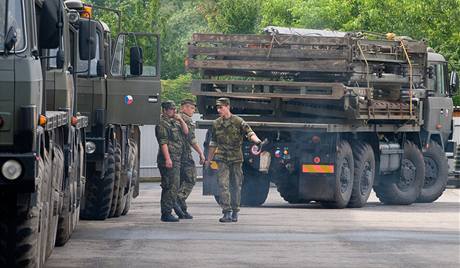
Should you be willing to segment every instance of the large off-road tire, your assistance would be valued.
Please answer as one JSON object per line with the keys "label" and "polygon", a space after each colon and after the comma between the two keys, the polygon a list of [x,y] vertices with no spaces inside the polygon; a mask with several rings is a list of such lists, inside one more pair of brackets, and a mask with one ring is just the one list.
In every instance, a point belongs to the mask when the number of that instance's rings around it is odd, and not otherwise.
{"label": "large off-road tire", "polygon": [[[75,191],[76,181],[80,175],[79,164],[80,158],[78,152],[74,152],[74,161],[71,166],[67,184],[64,188],[63,206],[60,213],[59,217],[58,226],[58,230],[56,238],[56,246],[62,246],[69,240],[74,228],[73,220],[74,216],[72,216],[76,213],[74,205],[76,201]],[[58,150],[57,155],[61,154],[63,158],[62,151]]]}
{"label": "large off-road tire", "polygon": [[424,183],[425,173],[425,165],[422,153],[416,145],[411,142],[406,142],[400,171],[392,175],[379,178],[379,184],[374,187],[377,196],[382,203],[394,205],[409,205],[416,201],[419,196]]}
{"label": "large off-road tire", "polygon": [[126,180],[129,187],[129,189],[126,195],[124,206],[123,210],[121,215],[126,215],[129,211],[132,199],[133,199],[133,192],[136,184],[139,179],[139,167],[138,154],[139,152],[137,143],[133,141],[130,142],[131,154],[129,158],[129,169],[127,173],[126,172],[127,177]]}
{"label": "large off-road tire", "polygon": [[258,206],[262,205],[265,201],[268,195],[270,185],[270,181],[268,175],[255,171],[246,169],[244,175],[241,192],[241,206]]}
{"label": "large off-road tire", "polygon": [[422,203],[429,203],[434,201],[438,199],[442,194],[446,188],[448,180],[448,162],[447,157],[444,151],[441,146],[437,143],[431,142],[427,150],[423,153],[425,165],[425,177],[424,184],[421,191],[420,195],[416,201]]}
{"label": "large off-road tire", "polygon": [[43,189],[48,189],[45,193],[44,200],[46,200],[46,205],[44,205],[42,209],[45,212],[41,214],[47,217],[46,221],[41,221],[41,227],[44,231],[43,233],[46,237],[45,254],[43,258],[46,260],[51,254],[54,248],[57,230],[58,216],[58,211],[60,208],[60,192],[62,188],[62,175],[63,165],[61,162],[61,170],[55,168],[55,164],[57,161],[54,156],[54,149],[59,145],[54,145],[53,152],[44,151],[45,178],[44,182]]}
{"label": "large off-road tire", "polygon": [[352,192],[353,188],[354,168],[354,164],[353,153],[350,144],[346,141],[343,140],[339,142],[337,151],[336,155],[335,172],[334,177],[335,181],[335,185],[334,200],[330,201],[322,201],[321,204],[324,207],[329,208],[340,209],[344,208],[348,205]]}
{"label": "large off-road tire", "polygon": [[[47,223],[47,218],[44,218],[43,211],[39,209],[45,205],[44,200],[45,195],[44,192],[48,189],[43,189],[44,178],[46,174],[44,161],[41,157],[38,162],[38,174],[36,180],[36,191],[32,194],[18,194],[11,192],[0,192],[0,221],[0,267],[40,267],[44,265],[44,257],[46,249],[46,235],[45,230],[39,228]],[[43,224],[39,220],[42,218]]]}
{"label": "large off-road tire", "polygon": [[109,215],[109,217],[119,217],[123,208],[121,208],[122,204],[123,194],[123,187],[121,178],[122,170],[121,145],[115,140],[114,139],[115,147],[114,145],[115,151],[114,150],[115,166],[115,176],[113,192],[111,207]]}
{"label": "large off-road tire", "polygon": [[374,153],[372,148],[369,144],[365,143],[358,142],[353,145],[354,169],[354,176],[352,193],[347,207],[354,208],[359,208],[365,206],[368,199],[372,190],[373,185],[375,176],[375,160]]}
{"label": "large off-road tire", "polygon": [[281,196],[284,200],[291,204],[296,204],[303,203],[307,202],[299,197],[299,193],[298,174],[292,174],[285,176],[288,178],[283,178],[282,180],[278,180],[276,183],[277,189]]}
{"label": "large off-road tire", "polygon": [[112,143],[110,140],[107,149],[107,157],[105,160],[105,168],[103,176],[98,172],[94,171],[92,172],[88,172],[88,178],[86,182],[85,197],[84,207],[81,207],[80,218],[91,220],[105,220],[108,216],[110,212],[111,204],[113,193],[113,188],[115,177],[115,163],[114,148]]}

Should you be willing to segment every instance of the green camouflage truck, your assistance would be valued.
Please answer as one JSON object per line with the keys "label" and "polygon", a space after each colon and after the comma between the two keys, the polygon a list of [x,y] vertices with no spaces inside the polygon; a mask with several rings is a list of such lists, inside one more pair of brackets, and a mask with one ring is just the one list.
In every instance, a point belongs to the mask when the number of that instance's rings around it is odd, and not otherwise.
{"label": "green camouflage truck", "polygon": [[76,84],[75,59],[79,49],[90,51],[95,49],[87,43],[76,44],[79,27],[87,27],[85,22],[79,21],[76,13],[66,9],[62,0],[0,0],[0,171],[0,267],[42,267],[55,245],[62,245],[66,243],[78,222],[82,195],[85,187],[85,169],[84,162],[85,128],[88,123],[88,118],[79,114],[76,105]]}
{"label": "green camouflage truck", "polygon": [[159,36],[151,33],[131,32],[119,32],[116,40],[112,40],[112,33],[107,24],[100,20],[94,19],[96,12],[115,12],[121,20],[121,13],[117,10],[86,4],[78,0],[66,1],[67,7],[78,11],[82,20],[89,22],[91,35],[86,34],[80,35],[80,43],[89,38],[95,42],[96,50],[93,60],[85,54],[79,54],[77,75],[78,93],[78,111],[89,118],[89,124],[86,135],[86,161],[87,175],[85,195],[82,203],[80,216],[84,219],[103,220],[109,217],[117,217],[128,212],[132,198],[138,196],[139,190],[140,125],[147,124],[153,125],[159,123],[160,113],[160,51]]}
{"label": "green camouflage truck", "polygon": [[[262,148],[245,143],[242,148],[244,155],[243,170],[242,203],[246,205],[260,205],[265,202],[270,182],[274,183],[282,197],[290,203],[319,202],[322,206],[330,208],[363,207],[373,189],[382,203],[407,205],[416,202],[433,202],[444,192],[447,180],[447,160],[444,152],[451,129],[453,105],[450,97],[458,87],[458,75],[453,71],[449,78],[446,59],[426,46],[425,42],[389,34],[380,36],[355,32],[341,32],[274,27],[267,27],[264,34],[254,35],[195,34],[190,41],[186,63],[188,69],[200,74],[202,79],[193,80],[191,87],[197,98],[198,108],[204,119],[197,123],[202,128],[209,128],[211,120],[217,117],[215,102],[218,97],[230,97],[232,111],[246,120],[261,139],[267,139]],[[216,163],[204,171],[204,194],[217,196]]]}

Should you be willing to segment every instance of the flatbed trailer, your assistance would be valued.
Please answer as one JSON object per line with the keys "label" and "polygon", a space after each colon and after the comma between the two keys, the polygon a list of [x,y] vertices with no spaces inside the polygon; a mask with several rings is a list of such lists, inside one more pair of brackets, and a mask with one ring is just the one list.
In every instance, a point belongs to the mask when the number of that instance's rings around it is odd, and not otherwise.
{"label": "flatbed trailer", "polygon": [[[259,205],[264,202],[268,192],[269,182],[275,183],[282,197],[290,203],[320,202],[325,208],[364,207],[372,188],[384,204],[410,204],[414,202],[433,202],[443,193],[447,182],[447,161],[444,151],[451,130],[452,102],[448,95],[458,87],[458,77],[454,72],[449,86],[446,61],[441,55],[428,51],[424,42],[403,38],[371,40],[358,33],[343,33],[336,36],[319,36],[279,34],[275,31],[268,34],[254,35],[194,34],[189,44],[189,56],[186,61],[188,68],[200,74],[202,79],[193,80],[191,86],[193,94],[197,96],[198,109],[204,116],[197,126],[209,129],[205,146],[207,151],[212,120],[217,117],[215,102],[218,97],[230,98],[232,112],[246,120],[259,136],[267,141],[261,149],[246,142],[242,145],[244,180],[242,190],[242,204]],[[218,196],[216,174],[217,162],[204,171],[204,193]]]}

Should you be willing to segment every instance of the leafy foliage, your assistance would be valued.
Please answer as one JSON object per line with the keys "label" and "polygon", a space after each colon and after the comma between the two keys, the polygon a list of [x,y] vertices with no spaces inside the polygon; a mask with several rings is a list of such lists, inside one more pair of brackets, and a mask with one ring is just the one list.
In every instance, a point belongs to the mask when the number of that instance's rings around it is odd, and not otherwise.
{"label": "leafy foliage", "polygon": [[256,31],[259,21],[259,17],[261,0],[253,0],[249,1],[245,0],[223,0],[215,1],[206,0],[202,1],[201,10],[208,23],[209,27],[213,32],[230,33],[238,33],[242,34],[253,33]]}
{"label": "leafy foliage", "polygon": [[[431,1],[409,0],[320,0],[178,0],[92,0],[96,4],[119,9],[123,12],[123,31],[153,31],[161,33],[162,43],[162,77],[167,79],[166,86],[176,85],[170,79],[178,79],[177,85],[186,80],[184,64],[187,45],[193,32],[247,33],[256,33],[268,25],[349,31],[361,31],[381,33],[393,32],[399,35],[410,36],[416,39],[425,38],[429,45],[448,59],[453,69],[460,70],[460,0],[435,0]],[[100,16],[115,30],[116,19],[113,14],[105,13]]]}
{"label": "leafy foliage", "polygon": [[175,79],[166,80],[162,80],[162,100],[173,100],[178,105],[182,99],[189,98],[196,99],[192,94],[189,89],[192,77],[189,73],[184,75],[180,75]]}

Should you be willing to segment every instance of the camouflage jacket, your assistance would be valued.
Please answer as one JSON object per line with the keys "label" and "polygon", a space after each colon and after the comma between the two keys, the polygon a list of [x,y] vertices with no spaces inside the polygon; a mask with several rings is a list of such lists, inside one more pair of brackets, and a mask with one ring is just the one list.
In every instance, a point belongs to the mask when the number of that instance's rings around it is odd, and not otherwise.
{"label": "camouflage jacket", "polygon": [[214,160],[218,161],[233,162],[239,162],[243,161],[242,146],[244,136],[248,139],[255,134],[249,125],[241,118],[233,114],[228,120],[221,117],[213,121],[212,128],[212,134],[209,146],[217,148],[215,153]]}
{"label": "camouflage jacket", "polygon": [[178,122],[173,118],[169,118],[163,114],[160,119],[160,123],[156,126],[155,131],[156,137],[160,148],[158,149],[157,163],[161,164],[165,162],[165,159],[162,153],[161,149],[161,145],[167,144],[171,160],[176,161],[180,161],[181,156],[183,152],[185,146],[182,129],[179,122]]}
{"label": "camouflage jacket", "polygon": [[191,145],[196,144],[197,144],[195,133],[196,126],[191,117],[190,118],[187,114],[180,112],[180,115],[183,119],[187,125],[189,130],[189,134],[187,135],[183,134],[185,146],[184,149],[184,153],[187,154],[191,155],[192,151],[191,149]]}

